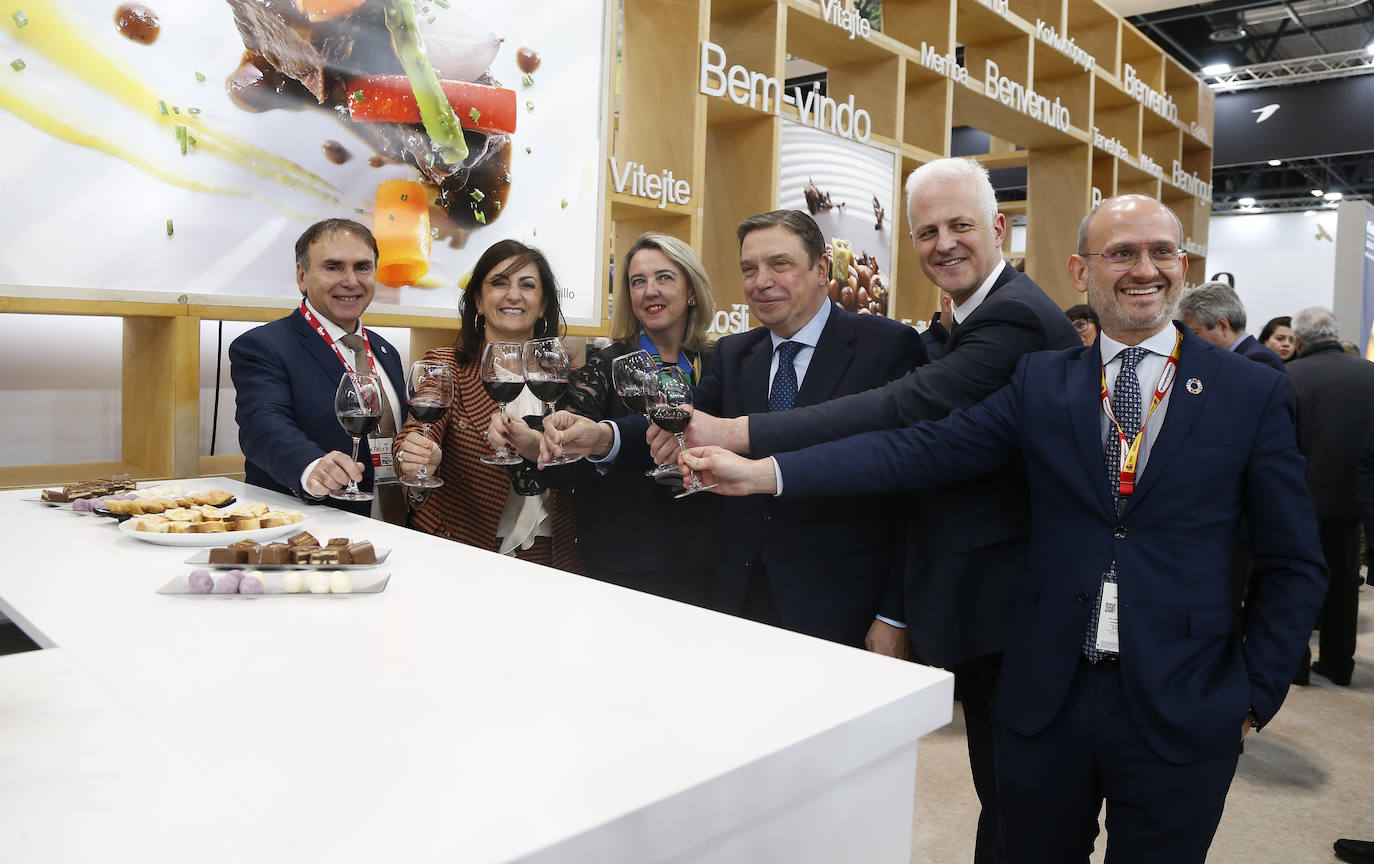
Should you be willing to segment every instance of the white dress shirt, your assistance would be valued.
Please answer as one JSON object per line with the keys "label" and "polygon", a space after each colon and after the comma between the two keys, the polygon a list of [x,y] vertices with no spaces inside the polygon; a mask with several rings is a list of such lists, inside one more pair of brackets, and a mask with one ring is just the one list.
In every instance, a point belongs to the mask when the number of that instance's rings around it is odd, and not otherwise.
{"label": "white dress shirt", "polygon": [[961,323],[978,308],[990,293],[992,287],[1007,265],[1004,259],[999,259],[997,265],[986,278],[972,295],[962,303],[952,307],[953,323]]}
{"label": "white dress shirt", "polygon": [[[1160,331],[1138,344],[1148,351],[1136,366],[1142,403],[1141,416],[1146,427],[1137,462],[1137,482],[1145,470],[1150,450],[1161,429],[1173,391],[1181,382],[1175,380],[1153,414],[1146,419],[1155,390],[1166,364],[1166,360],[1174,350],[1179,331],[1169,322]],[[1120,353],[1128,346],[1110,337],[1104,331],[1100,337],[1101,354],[1106,370],[1108,394],[1115,395],[1116,379],[1121,367]],[[1100,430],[1104,447],[1108,434],[1115,434],[1104,410],[1100,410]]]}

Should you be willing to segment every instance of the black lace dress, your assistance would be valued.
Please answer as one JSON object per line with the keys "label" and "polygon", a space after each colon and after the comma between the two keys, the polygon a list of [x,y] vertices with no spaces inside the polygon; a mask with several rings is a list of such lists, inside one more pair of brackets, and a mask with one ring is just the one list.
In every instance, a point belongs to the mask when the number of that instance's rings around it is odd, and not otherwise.
{"label": "black lace dress", "polygon": [[[561,476],[547,478],[550,485],[570,484],[586,575],[622,586],[697,605],[709,606],[713,591],[713,573],[718,543],[720,500],[712,494],[699,494],[676,500],[673,495],[681,490],[658,484],[644,475],[647,464],[614,464],[604,475],[584,461],[561,469],[548,469],[544,474],[559,470]],[[611,375],[612,360],[636,350],[637,346],[617,342],[594,355],[575,374],[559,407],[599,421],[626,416],[631,413],[615,393]]]}

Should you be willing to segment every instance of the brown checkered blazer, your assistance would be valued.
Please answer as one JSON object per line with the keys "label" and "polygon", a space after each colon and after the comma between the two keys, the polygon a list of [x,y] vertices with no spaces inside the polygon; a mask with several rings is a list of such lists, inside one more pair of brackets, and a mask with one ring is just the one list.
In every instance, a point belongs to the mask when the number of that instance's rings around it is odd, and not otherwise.
{"label": "brown checkered blazer", "polygon": [[[417,529],[490,551],[498,550],[497,528],[513,483],[507,468],[480,463],[479,458],[492,452],[484,437],[491,417],[499,407],[487,394],[481,382],[477,363],[458,363],[452,346],[426,352],[423,361],[447,363],[455,379],[454,405],[430,429],[429,437],[441,445],[443,456],[436,475],[445,481],[443,486],[431,490],[423,505],[411,513],[411,526]],[[547,543],[538,541],[528,550],[517,550],[517,557],[581,574],[582,567],[572,508],[564,491],[552,491],[552,554]],[[407,419],[396,441],[422,425],[412,417]]]}

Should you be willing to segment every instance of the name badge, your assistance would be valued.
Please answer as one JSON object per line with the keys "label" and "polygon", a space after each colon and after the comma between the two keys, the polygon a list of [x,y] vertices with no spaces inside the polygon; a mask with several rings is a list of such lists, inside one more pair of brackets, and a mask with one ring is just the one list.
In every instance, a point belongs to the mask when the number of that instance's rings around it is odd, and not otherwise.
{"label": "name badge", "polygon": [[1106,652],[1119,653],[1118,622],[1118,584],[1114,582],[1103,582],[1095,646],[1097,650]]}
{"label": "name badge", "polygon": [[369,437],[368,440],[374,474],[374,485],[389,485],[398,484],[399,480],[394,466],[393,437]]}

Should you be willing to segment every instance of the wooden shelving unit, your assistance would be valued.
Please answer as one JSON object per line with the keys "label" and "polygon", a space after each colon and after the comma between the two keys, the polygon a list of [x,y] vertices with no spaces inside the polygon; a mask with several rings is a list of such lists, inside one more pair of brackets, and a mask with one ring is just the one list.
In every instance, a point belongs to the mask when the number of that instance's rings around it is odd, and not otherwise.
{"label": "wooden shelving unit", "polygon": [[[607,267],[646,229],[681,237],[701,252],[722,310],[744,303],[738,272],[735,227],[743,217],[777,207],[781,124],[798,115],[794,105],[744,104],[700,92],[703,43],[721,46],[728,63],[783,83],[789,57],[825,66],[827,94],[840,103],[852,97],[871,117],[870,143],[895,153],[894,201],[904,211],[901,183],[910,169],[951,152],[951,128],[972,125],[1004,144],[983,158],[990,168],[1026,167],[1028,198],[1006,209],[1026,216],[1025,268],[1062,306],[1080,302],[1065,273],[1079,222],[1097,198],[1131,191],[1157,196],[1179,211],[1195,274],[1205,273],[1211,167],[1214,100],[1210,90],[1124,20],[1093,0],[885,0],[882,31],[858,39],[825,19],[820,0],[619,0],[623,6],[618,96],[607,124],[612,158],[640,163],[652,174],[667,170],[690,184],[690,201],[665,206],[606,189]],[[82,301],[0,297],[0,313],[108,315],[124,317],[123,424],[122,460],[114,463],[0,467],[0,488],[53,483],[124,470],[146,479],[227,472],[237,457],[199,458],[197,445],[199,328],[201,320],[267,321],[284,310],[158,303]],[[895,228],[891,315],[924,320],[938,305],[936,289],[921,275],[903,213],[891,213]],[[412,354],[452,341],[458,320],[369,314],[369,325],[411,327]],[[1017,91],[1032,92],[1069,113],[1067,124],[1023,111]],[[604,318],[601,327],[573,328],[577,335],[599,335],[608,329]],[[1000,77],[987,96],[990,61]]]}
{"label": "wooden shelving unit", "polygon": [[[827,69],[826,94],[840,103],[852,97],[872,118],[871,144],[895,150],[899,162],[894,201],[902,201],[900,184],[910,169],[951,152],[951,128],[967,124],[1017,148],[983,156],[989,168],[1026,167],[1029,199],[1009,209],[1026,215],[1026,269],[1063,306],[1080,301],[1065,275],[1078,224],[1096,199],[1130,191],[1157,196],[1178,210],[1193,259],[1205,257],[1208,212],[1211,171],[1212,96],[1210,90],[1128,23],[1094,0],[885,0],[882,31],[859,39],[825,19],[820,0],[624,0],[623,80],[615,156],[673,170],[699,190],[691,213],[612,209],[612,250],[623,250],[640,231],[654,228],[685,238],[700,248],[722,309],[743,302],[737,273],[735,227],[743,217],[777,206],[778,130],[798,113],[788,104],[778,111],[699,93],[703,41],[724,49],[727,64],[782,81],[787,58],[803,59]],[[924,320],[937,305],[937,291],[923,276],[908,241],[903,213],[897,226],[892,315]],[[1068,111],[1068,123],[1050,122],[1022,110],[1018,101],[987,96],[990,62],[1000,77]],[[961,59],[965,76],[945,61],[928,62],[931,55]],[[1193,273],[1205,272],[1205,263],[1193,260]],[[1175,117],[1155,109],[1172,103]],[[1175,162],[1186,180],[1175,183]]]}

